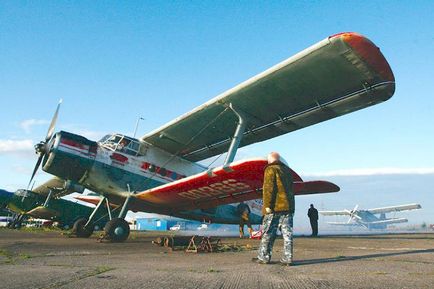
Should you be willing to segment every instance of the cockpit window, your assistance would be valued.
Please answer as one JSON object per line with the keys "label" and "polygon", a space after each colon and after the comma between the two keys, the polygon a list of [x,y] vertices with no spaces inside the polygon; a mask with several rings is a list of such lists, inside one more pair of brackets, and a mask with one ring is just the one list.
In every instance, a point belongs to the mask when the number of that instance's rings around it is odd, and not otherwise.
{"label": "cockpit window", "polygon": [[15,195],[21,197],[31,197],[35,194],[32,191],[23,189],[22,189],[15,191]]}
{"label": "cockpit window", "polygon": [[18,190],[15,192],[16,197],[17,196],[26,196],[26,190],[22,189]]}
{"label": "cockpit window", "polygon": [[125,136],[117,134],[113,134],[115,135],[108,135],[102,138],[100,142],[100,144],[104,147],[113,151],[117,151],[131,155],[135,156],[139,155],[143,155],[140,142],[138,140]]}
{"label": "cockpit window", "polygon": [[106,135],[98,141],[101,143],[102,143],[109,139],[111,136],[112,135]]}

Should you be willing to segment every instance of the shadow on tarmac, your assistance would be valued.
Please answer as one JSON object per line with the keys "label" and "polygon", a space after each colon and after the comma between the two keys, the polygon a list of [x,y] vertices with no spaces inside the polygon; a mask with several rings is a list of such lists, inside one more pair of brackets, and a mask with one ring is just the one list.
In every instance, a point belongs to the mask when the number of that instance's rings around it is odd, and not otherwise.
{"label": "shadow on tarmac", "polygon": [[364,259],[384,257],[397,256],[416,254],[429,253],[434,253],[434,249],[425,249],[421,250],[413,250],[400,252],[382,253],[365,255],[355,256],[340,256],[333,258],[314,259],[306,260],[294,261],[293,266],[309,265],[318,264],[338,262],[347,261],[360,260]]}

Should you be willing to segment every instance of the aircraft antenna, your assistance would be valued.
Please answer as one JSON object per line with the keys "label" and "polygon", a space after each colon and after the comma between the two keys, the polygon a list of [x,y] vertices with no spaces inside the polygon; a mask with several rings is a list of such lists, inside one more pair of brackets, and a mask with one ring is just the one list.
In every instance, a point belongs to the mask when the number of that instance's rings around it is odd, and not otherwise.
{"label": "aircraft antenna", "polygon": [[144,120],[144,119],[143,117],[139,117],[136,122],[135,128],[133,136],[135,139],[137,131],[140,120]]}

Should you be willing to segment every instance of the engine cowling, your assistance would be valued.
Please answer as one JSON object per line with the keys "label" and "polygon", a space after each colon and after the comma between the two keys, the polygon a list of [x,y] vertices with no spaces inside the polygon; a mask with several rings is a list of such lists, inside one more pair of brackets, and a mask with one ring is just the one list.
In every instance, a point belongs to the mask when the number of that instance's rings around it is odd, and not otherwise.
{"label": "engine cowling", "polygon": [[63,131],[56,133],[48,145],[49,151],[47,155],[44,158],[42,165],[42,169],[48,173],[52,174],[64,179],[70,180],[74,182],[78,182],[83,179],[87,172],[92,168],[97,151],[98,144],[82,136]]}

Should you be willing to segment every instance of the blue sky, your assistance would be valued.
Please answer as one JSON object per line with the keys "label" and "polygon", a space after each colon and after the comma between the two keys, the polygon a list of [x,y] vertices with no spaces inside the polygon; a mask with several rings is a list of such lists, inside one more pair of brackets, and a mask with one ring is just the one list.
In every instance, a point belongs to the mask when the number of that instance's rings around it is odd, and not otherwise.
{"label": "blue sky", "polygon": [[[49,1],[35,2],[1,1],[0,8],[0,101],[1,106],[0,139],[0,186],[10,189],[26,185],[36,158],[31,145],[42,139],[59,98],[64,99],[57,127],[95,139],[108,132],[132,133],[136,120],[140,115],[146,119],[140,123],[139,136],[190,110],[222,92],[332,34],[344,31],[355,31],[365,35],[381,48],[395,74],[397,86],[395,96],[388,102],[243,149],[240,156],[261,156],[272,150],[280,151],[295,170],[304,175],[323,175],[350,174],[384,172],[419,174],[434,173],[434,29],[434,1],[240,1],[180,1],[78,2]],[[40,173],[38,182],[47,177]]]}

